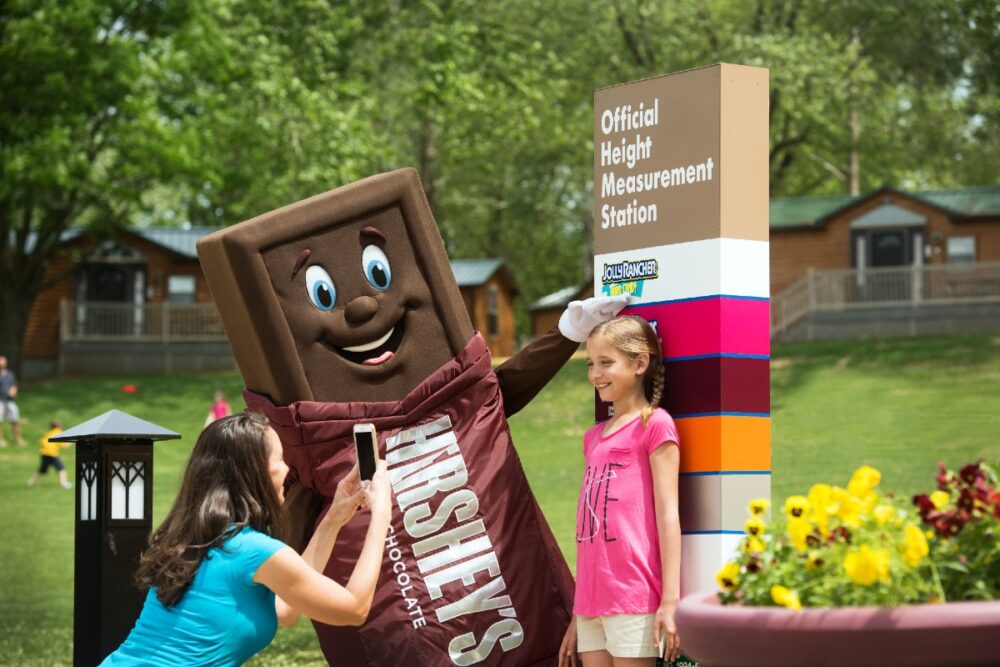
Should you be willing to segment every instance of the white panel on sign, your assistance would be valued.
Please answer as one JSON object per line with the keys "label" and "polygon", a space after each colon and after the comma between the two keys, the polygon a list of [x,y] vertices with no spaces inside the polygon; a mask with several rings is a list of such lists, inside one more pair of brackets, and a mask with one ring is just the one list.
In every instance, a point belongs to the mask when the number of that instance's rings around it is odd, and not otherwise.
{"label": "white panel on sign", "polygon": [[761,298],[769,298],[769,243],[762,241],[719,238],[597,255],[594,261],[595,295],[628,293],[635,296],[638,303],[650,303],[722,295]]}

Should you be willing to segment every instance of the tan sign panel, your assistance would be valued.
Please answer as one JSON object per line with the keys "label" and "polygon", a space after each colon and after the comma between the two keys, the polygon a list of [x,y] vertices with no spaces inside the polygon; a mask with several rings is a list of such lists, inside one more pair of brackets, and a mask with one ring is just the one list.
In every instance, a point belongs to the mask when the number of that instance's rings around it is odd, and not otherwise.
{"label": "tan sign panel", "polygon": [[763,196],[766,219],[767,175],[767,70],[733,65],[716,65],[599,90],[595,94],[595,198],[594,253],[598,254],[721,237],[767,240],[767,221],[745,220],[741,213],[740,198]]}

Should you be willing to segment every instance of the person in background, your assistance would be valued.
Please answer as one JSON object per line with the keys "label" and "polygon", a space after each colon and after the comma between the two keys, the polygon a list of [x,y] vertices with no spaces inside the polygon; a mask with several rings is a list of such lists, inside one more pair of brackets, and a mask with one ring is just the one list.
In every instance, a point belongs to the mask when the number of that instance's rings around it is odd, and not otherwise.
{"label": "person in background", "polygon": [[[360,625],[367,619],[379,575],[391,511],[391,489],[384,461],[379,461],[371,483],[362,487],[357,466],[338,483],[333,499],[301,556],[279,539],[285,530],[282,512],[286,466],[278,437],[260,413],[244,412],[214,421],[200,435],[187,464],[176,501],[161,525],[153,532],[136,576],[140,586],[149,590],[138,620],[123,644],[102,662],[102,667],[143,666],[158,667],[233,666],[242,664],[271,643],[279,624],[290,627],[303,614],[327,625]],[[370,521],[360,554],[349,580],[343,586],[322,574],[339,532],[363,503],[370,511]]]}
{"label": "person in background", "polygon": [[574,614],[560,650],[559,665],[575,665],[578,652],[584,667],[652,667],[660,656],[671,662],[679,656],[680,642],[674,619],[680,593],[681,534],[678,508],[679,438],[673,419],[659,404],[664,389],[665,377],[658,336],[642,317],[625,316],[599,323],[587,338],[588,378],[602,400],[613,405],[613,417],[587,430],[582,441],[586,467],[580,495],[577,518],[577,569]]}
{"label": "person in background", "polygon": [[217,390],[214,394],[212,406],[211,405],[204,424],[207,427],[210,423],[232,414],[231,408],[222,391]]}
{"label": "person in background", "polygon": [[20,417],[18,407],[15,401],[18,391],[18,385],[16,375],[7,368],[7,360],[6,356],[0,356],[0,447],[6,447],[6,442],[3,437],[2,422],[6,421],[11,424],[12,433],[14,440],[18,446],[26,446],[20,430]]}
{"label": "person in background", "polygon": [[52,442],[50,439],[60,434],[63,430],[58,419],[50,422],[50,429],[40,438],[40,464],[38,469],[28,480],[26,484],[30,487],[35,485],[41,475],[45,475],[50,467],[55,468],[58,473],[59,482],[64,489],[68,489],[72,486],[67,477],[67,473],[60,457],[61,449],[68,447],[71,443]]}

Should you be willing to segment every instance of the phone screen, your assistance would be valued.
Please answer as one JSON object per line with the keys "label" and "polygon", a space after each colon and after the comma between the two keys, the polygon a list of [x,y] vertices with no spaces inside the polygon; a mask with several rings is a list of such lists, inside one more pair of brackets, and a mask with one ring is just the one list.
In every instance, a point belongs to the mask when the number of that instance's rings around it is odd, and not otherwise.
{"label": "phone screen", "polygon": [[368,431],[356,431],[354,434],[361,480],[371,480],[376,470],[375,451],[375,445],[372,432]]}

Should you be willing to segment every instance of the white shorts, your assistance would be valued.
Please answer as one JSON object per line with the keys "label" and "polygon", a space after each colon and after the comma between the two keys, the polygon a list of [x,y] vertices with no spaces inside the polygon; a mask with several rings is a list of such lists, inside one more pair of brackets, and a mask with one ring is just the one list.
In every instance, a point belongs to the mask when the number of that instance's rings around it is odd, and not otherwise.
{"label": "white shorts", "polygon": [[654,642],[654,626],[655,614],[622,614],[595,617],[577,616],[577,651],[581,653],[591,651],[604,650],[614,657],[627,658],[658,657],[662,654]]}
{"label": "white shorts", "polygon": [[15,423],[19,422],[19,411],[15,401],[9,401],[7,402],[0,402],[0,419],[8,422]]}

